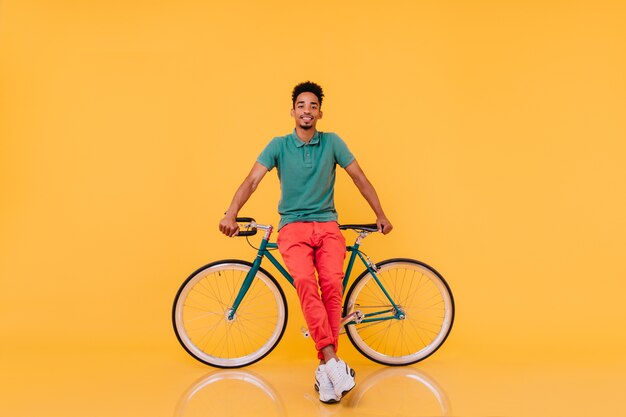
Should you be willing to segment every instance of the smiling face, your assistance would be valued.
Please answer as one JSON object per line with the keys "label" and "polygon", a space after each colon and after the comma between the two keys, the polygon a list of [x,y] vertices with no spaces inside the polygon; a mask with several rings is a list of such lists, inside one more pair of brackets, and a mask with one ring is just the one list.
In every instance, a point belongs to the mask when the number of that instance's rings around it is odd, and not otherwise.
{"label": "smiling face", "polygon": [[322,119],[322,112],[320,109],[320,105],[319,100],[316,95],[310,92],[303,92],[297,96],[294,104],[294,108],[291,111],[291,116],[294,117],[296,123],[296,127],[306,130],[314,129],[318,119]]}

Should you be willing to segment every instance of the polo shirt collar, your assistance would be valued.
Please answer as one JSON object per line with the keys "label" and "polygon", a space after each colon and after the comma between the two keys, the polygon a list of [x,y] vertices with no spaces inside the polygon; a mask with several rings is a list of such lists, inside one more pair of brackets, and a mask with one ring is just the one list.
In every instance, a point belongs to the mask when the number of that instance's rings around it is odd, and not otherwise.
{"label": "polo shirt collar", "polygon": [[[296,130],[294,129],[291,135],[295,143],[298,148],[304,146],[306,143],[301,140],[297,135]],[[311,145],[319,144],[320,140],[320,133],[321,132],[317,131],[316,132],[308,144]]]}

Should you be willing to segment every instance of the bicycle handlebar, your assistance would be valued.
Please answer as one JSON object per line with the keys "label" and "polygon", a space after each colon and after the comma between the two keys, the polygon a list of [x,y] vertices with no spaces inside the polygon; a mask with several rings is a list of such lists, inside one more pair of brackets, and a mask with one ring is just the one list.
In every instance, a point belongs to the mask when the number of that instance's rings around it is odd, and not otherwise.
{"label": "bicycle handlebar", "polygon": [[[248,230],[240,230],[236,236],[240,236],[242,237],[255,235],[257,233],[257,229],[255,221],[255,219],[250,217],[237,217],[236,219],[237,223],[247,223]],[[378,232],[378,227],[376,223],[370,223],[368,224],[351,224],[339,225],[339,230],[354,230],[358,232]]]}
{"label": "bicycle handlebar", "polygon": [[372,223],[370,224],[353,224],[339,225],[340,230],[347,230],[349,229],[357,231],[372,232],[376,232],[380,229],[378,229],[378,225],[376,223]]}

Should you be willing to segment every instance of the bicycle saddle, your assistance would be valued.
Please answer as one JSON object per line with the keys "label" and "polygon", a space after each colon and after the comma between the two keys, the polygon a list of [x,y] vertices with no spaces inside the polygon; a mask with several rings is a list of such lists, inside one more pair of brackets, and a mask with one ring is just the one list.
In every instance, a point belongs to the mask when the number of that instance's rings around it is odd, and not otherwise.
{"label": "bicycle saddle", "polygon": [[378,231],[378,227],[376,223],[372,223],[368,224],[351,224],[339,225],[340,230],[348,230],[348,229],[352,230],[361,231],[374,232]]}

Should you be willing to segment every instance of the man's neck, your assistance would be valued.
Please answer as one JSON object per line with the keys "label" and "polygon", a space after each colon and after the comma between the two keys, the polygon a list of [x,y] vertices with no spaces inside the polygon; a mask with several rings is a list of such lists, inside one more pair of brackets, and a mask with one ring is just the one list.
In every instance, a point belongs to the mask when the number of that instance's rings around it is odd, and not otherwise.
{"label": "man's neck", "polygon": [[299,139],[308,144],[315,134],[317,132],[315,128],[307,129],[303,129],[297,126],[296,127],[296,133]]}

